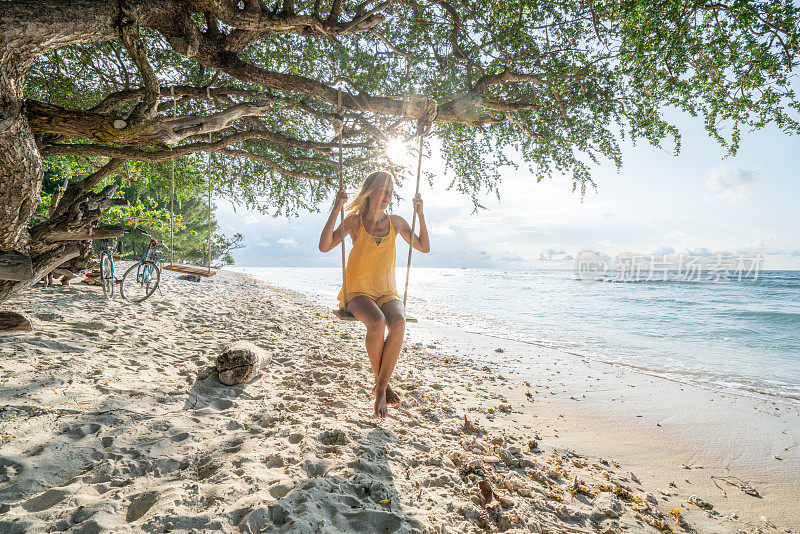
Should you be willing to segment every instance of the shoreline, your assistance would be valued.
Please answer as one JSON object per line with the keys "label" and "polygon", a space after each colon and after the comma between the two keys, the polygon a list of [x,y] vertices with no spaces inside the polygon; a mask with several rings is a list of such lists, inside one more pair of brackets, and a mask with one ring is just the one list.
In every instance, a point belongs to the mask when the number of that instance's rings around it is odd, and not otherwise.
{"label": "shoreline", "polygon": [[734,396],[739,396],[756,400],[775,400],[800,409],[800,397],[794,395],[768,391],[751,387],[738,386],[732,385],[728,386],[711,381],[695,380],[688,378],[694,374],[706,374],[704,373],[693,373],[682,369],[668,370],[662,370],[619,361],[607,360],[600,355],[588,355],[537,342],[523,340],[464,329],[460,329],[465,333],[488,338],[496,339],[500,342],[518,343],[573,356],[582,359],[588,359],[597,363],[629,369],[634,372],[653,377],[678,383],[686,386],[698,388]]}
{"label": "shoreline", "polygon": [[[730,394],[753,395],[757,398],[763,397],[797,404],[800,408],[800,393],[783,390],[781,385],[773,387],[763,379],[754,379],[739,375],[719,375],[703,370],[694,371],[683,367],[669,367],[661,368],[625,362],[625,356],[613,358],[610,354],[588,350],[583,352],[569,347],[570,341],[563,346],[545,341],[530,341],[507,334],[493,334],[486,331],[488,327],[485,322],[483,331],[476,331],[471,329],[481,328],[479,316],[472,317],[477,323],[472,321],[466,326],[459,326],[436,319],[438,318],[412,313],[413,316],[441,324],[446,327],[456,327],[468,334],[480,335],[496,339],[500,342],[524,343],[536,347],[548,349],[603,363],[625,367],[653,376],[683,383],[691,386],[721,391]],[[290,290],[296,291],[321,306],[336,306],[334,302],[328,302],[319,289],[300,288],[295,283],[293,287],[286,287]],[[243,273],[258,279],[262,279],[258,273],[258,269],[282,269],[278,267],[234,267],[231,271]],[[414,298],[412,294],[409,309],[414,307]],[[571,269],[564,269],[564,272],[571,272]],[[325,294],[334,292],[333,288]]]}
{"label": "shoreline", "polygon": [[[322,531],[485,532],[487,528],[512,532],[658,532],[660,523],[682,532],[673,510],[698,532],[787,532],[800,530],[800,506],[795,503],[799,447],[791,447],[771,472],[761,442],[777,448],[798,438],[798,417],[763,405],[746,421],[762,427],[737,458],[721,456],[731,432],[693,455],[691,436],[745,414],[746,400],[723,398],[731,407],[721,414],[691,415],[699,402],[721,408],[720,395],[681,391],[680,384],[540,347],[529,369],[514,362],[532,346],[493,339],[425,321],[407,327],[408,338],[392,382],[405,401],[383,423],[372,419],[369,366],[363,346],[363,326],[334,320],[327,309],[299,294],[233,271],[221,271],[213,280],[196,284],[167,277],[163,294],[138,305],[104,300],[98,287],[34,288],[4,306],[33,316],[35,331],[0,336],[2,375],[0,423],[0,526],[14,533],[58,527],[123,532],[145,529],[294,532],[301,526],[328,525]],[[227,342],[250,339],[272,355],[272,363],[247,385],[228,388],[202,374]],[[725,468],[760,491],[760,500],[717,480],[728,491],[725,499],[708,477]],[[497,497],[482,503],[476,485],[483,478]],[[714,506],[710,512],[688,501],[693,494]],[[664,406],[663,391],[681,401]],[[500,355],[508,364],[502,369],[490,360]]]}
{"label": "shoreline", "polygon": [[[599,454],[617,454],[640,471],[651,471],[663,491],[670,492],[669,482],[676,481],[682,490],[700,492],[728,513],[735,513],[757,524],[762,517],[782,517],[793,531],[800,529],[800,505],[797,501],[797,483],[800,479],[800,404],[784,398],[779,399],[732,390],[727,391],[643,372],[634,366],[601,361],[532,343],[465,332],[453,327],[423,324],[422,343],[441,339],[438,349],[444,353],[465,354],[481,354],[475,365],[485,365],[507,379],[503,385],[512,404],[525,406],[517,421],[528,423],[537,416],[556,421],[569,430],[558,434],[551,444],[556,447],[579,448]],[[747,481],[771,497],[758,500],[728,485],[725,492],[715,485],[712,476],[737,476]],[[525,391],[534,391],[534,400],[527,398]],[[536,347],[535,359],[531,357],[531,347]],[[692,483],[680,483],[688,477]],[[497,348],[503,349],[498,358]]]}
{"label": "shoreline", "polygon": [[[761,516],[783,517],[794,531],[800,531],[800,503],[796,502],[796,487],[800,477],[800,402],[792,397],[758,390],[752,391],[682,378],[686,371],[675,371],[676,376],[635,365],[601,359],[537,343],[468,330],[421,318],[419,323],[408,326],[406,346],[415,342],[444,355],[466,358],[476,369],[488,366],[494,372],[511,376],[518,389],[535,378],[524,373],[547,370],[530,364],[525,372],[501,360],[509,358],[530,359],[530,353],[538,351],[551,362],[559,362],[579,375],[584,371],[573,369],[580,364],[600,375],[599,384],[587,384],[585,380],[548,398],[567,400],[576,405],[576,410],[561,406],[548,406],[550,417],[557,418],[565,412],[572,421],[571,426],[593,424],[636,440],[636,446],[617,442],[620,457],[629,458],[638,451],[654,447],[666,435],[679,451],[692,450],[696,456],[672,454],[668,447],[657,454],[638,454],[637,468],[662,470],[657,479],[664,487],[669,485],[668,475],[683,481],[692,463],[706,470],[691,477],[694,490],[723,499],[721,506],[755,524],[762,523]],[[740,490],[711,477],[738,476],[750,479],[775,500],[766,506]],[[614,390],[615,394],[602,396],[577,408],[586,388]],[[580,440],[571,440],[569,448],[587,446],[597,440],[591,433],[583,433]],[[669,400],[674,396],[683,396],[684,401],[681,416],[675,416]],[[693,415],[718,408],[724,401],[730,404],[725,413],[711,416]],[[645,405],[638,399],[640,390],[653,386]],[[549,383],[560,378],[560,370],[544,374]],[[660,431],[655,436],[641,425],[646,420]],[[718,434],[713,443],[704,438],[711,429]],[[527,397],[517,391],[513,398],[524,405]],[[298,291],[301,296],[324,308],[322,304]],[[625,421],[621,424],[609,424],[610,421]],[[504,348],[498,356],[495,348]],[[737,427],[757,429],[752,432]],[[625,403],[635,403],[629,409]]]}

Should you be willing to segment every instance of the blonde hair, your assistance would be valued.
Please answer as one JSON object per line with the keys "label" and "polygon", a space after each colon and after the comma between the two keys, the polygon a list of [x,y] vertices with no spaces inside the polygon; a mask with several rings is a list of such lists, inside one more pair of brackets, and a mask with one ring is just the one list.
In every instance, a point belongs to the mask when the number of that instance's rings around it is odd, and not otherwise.
{"label": "blonde hair", "polygon": [[392,183],[392,178],[390,174],[384,171],[377,171],[370,174],[364,181],[357,196],[345,208],[345,212],[349,212],[347,216],[354,214],[363,214],[368,212],[369,208],[369,196],[377,189],[386,183]]}

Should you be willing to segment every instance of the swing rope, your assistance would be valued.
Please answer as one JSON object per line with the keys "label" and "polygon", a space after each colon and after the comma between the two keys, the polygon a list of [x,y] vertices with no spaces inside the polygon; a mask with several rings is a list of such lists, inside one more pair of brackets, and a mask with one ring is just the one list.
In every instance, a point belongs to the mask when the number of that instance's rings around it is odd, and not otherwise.
{"label": "swing rope", "polygon": [[[211,251],[210,247],[211,233],[211,220],[212,216],[211,203],[212,190],[211,173],[210,167],[211,163],[211,151],[209,151],[208,156],[206,174],[208,185],[208,218],[207,241],[207,270],[210,275],[211,269]],[[211,102],[210,85],[207,88],[207,111],[210,111]],[[208,137],[209,144],[212,144],[212,135],[209,130]]]}
{"label": "swing rope", "polygon": [[[202,276],[211,276],[215,274],[211,269],[211,252],[212,208],[211,201],[212,193],[211,170],[211,155],[209,150],[206,169],[206,179],[208,183],[208,197],[207,201],[208,215],[207,244],[205,273],[201,267],[193,265],[181,265],[175,264],[174,257],[174,211],[175,189],[175,158],[171,159],[171,168],[170,179],[171,186],[170,209],[170,264],[164,266],[165,269],[185,273]],[[177,102],[178,98],[175,96],[174,85],[170,89],[171,97],[173,101],[173,121],[176,121],[177,111]],[[210,105],[211,99],[210,86],[206,87],[207,101],[206,110],[210,113]],[[213,142],[212,133],[208,132],[208,138],[209,146]]]}
{"label": "swing rope", "polygon": [[[434,121],[438,112],[438,106],[435,100],[432,104],[426,96],[426,107],[425,116],[418,122],[417,132],[419,139],[415,197],[420,193],[421,169],[424,144],[423,143],[425,137],[430,133]],[[406,306],[412,254],[415,236],[416,220],[416,211],[413,207],[413,200],[412,203],[412,220],[411,235],[407,260],[405,287],[404,291],[403,302],[404,307]]]}
{"label": "swing rope", "polygon": [[[170,210],[170,264],[174,264],[174,209],[175,187],[175,161],[173,157],[171,160],[171,187]],[[170,90],[173,102],[173,123],[176,119],[177,101],[174,92],[174,86],[170,86]]]}
{"label": "swing rope", "polygon": [[[419,141],[415,198],[420,192],[422,156],[424,147],[424,139],[431,131],[433,124],[438,113],[438,105],[436,101],[431,102],[428,97],[425,98],[426,106],[424,116],[419,119],[417,126],[417,134]],[[339,190],[344,189],[342,156],[343,146],[343,111],[341,89],[337,90],[337,109],[332,122],[335,133],[338,138],[338,166]],[[346,261],[346,249],[344,223],[344,210],[340,214],[341,257],[342,277],[342,290],[344,302],[344,308],[341,314],[337,311],[336,313],[341,319],[354,320],[347,310]],[[410,269],[416,225],[416,210],[412,208],[412,219],[411,236],[407,260],[406,275],[403,302],[405,308],[407,299]],[[413,318],[407,317],[407,321],[416,322]],[[409,68],[407,62],[407,76]],[[404,99],[408,101],[408,94]],[[404,112],[406,106],[404,101]]]}
{"label": "swing rope", "polygon": [[[406,306],[411,262],[413,247],[413,243],[415,238],[416,216],[416,211],[413,207],[413,200],[412,202],[412,218],[411,235],[407,259],[406,275],[403,302],[404,307]],[[422,162],[423,142],[424,136],[420,134],[419,139],[419,149],[417,170],[415,198],[420,191],[421,164]]]}
{"label": "swing rope", "polygon": [[[342,151],[343,123],[343,111],[341,93],[341,89],[339,89],[337,99],[337,111],[334,116],[333,123],[334,130],[338,138],[338,145],[339,149],[338,158],[338,170],[339,190],[344,189],[343,176]],[[346,273],[346,260],[344,220],[344,208],[340,212],[340,227],[341,249],[341,260],[342,270],[344,311],[346,314],[348,301],[347,296]]]}

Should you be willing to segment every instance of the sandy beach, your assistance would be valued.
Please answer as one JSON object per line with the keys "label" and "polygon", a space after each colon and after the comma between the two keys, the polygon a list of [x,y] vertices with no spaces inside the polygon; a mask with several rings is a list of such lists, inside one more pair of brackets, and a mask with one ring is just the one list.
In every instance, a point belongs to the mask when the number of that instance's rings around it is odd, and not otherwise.
{"label": "sandy beach", "polygon": [[[800,405],[795,402],[703,388],[624,366],[612,365],[538,346],[483,336],[424,320],[407,326],[407,341],[391,383],[404,401],[383,422],[373,418],[372,381],[360,324],[337,321],[327,309],[297,294],[228,270],[196,284],[165,273],[162,291],[141,304],[105,299],[99,286],[36,287],[8,302],[3,309],[22,312],[32,320],[34,331],[0,335],[0,532],[421,532],[800,532]],[[209,367],[229,342],[250,341],[270,355],[270,362],[250,383],[231,387],[221,384]]]}

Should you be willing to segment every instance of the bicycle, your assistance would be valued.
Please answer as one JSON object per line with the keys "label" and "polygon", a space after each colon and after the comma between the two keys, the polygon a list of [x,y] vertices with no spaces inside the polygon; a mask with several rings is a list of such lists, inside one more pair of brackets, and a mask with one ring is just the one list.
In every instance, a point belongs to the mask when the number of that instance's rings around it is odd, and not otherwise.
{"label": "bicycle", "polygon": [[159,264],[163,261],[155,256],[155,249],[159,242],[152,236],[143,230],[135,229],[151,239],[148,246],[145,249],[140,260],[129,268],[122,277],[121,291],[122,297],[133,302],[142,302],[151,296],[159,286],[161,271]]}
{"label": "bicycle", "polygon": [[113,298],[115,282],[113,257],[114,239],[102,239],[100,242],[102,247],[100,251],[100,272],[101,284],[106,298],[109,299]]}

